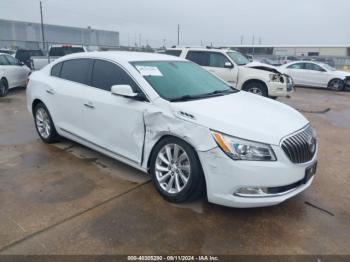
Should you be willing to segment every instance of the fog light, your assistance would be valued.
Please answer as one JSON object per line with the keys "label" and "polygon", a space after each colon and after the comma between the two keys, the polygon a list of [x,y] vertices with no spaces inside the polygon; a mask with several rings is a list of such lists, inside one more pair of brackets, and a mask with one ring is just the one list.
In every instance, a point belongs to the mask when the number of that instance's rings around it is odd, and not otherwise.
{"label": "fog light", "polygon": [[239,189],[235,192],[235,195],[245,197],[263,196],[267,194],[268,194],[268,192],[267,188],[259,187],[243,187]]}

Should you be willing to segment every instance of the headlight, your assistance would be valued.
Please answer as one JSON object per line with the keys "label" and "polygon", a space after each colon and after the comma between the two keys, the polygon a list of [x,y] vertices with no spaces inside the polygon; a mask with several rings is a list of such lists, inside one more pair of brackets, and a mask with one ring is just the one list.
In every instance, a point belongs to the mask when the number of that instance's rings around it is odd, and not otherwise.
{"label": "headlight", "polygon": [[270,145],[254,142],[233,137],[216,132],[212,130],[212,135],[219,146],[229,157],[235,160],[261,161],[275,161],[276,157],[273,150]]}
{"label": "headlight", "polygon": [[282,75],[280,74],[271,74],[269,75],[270,81],[275,82],[279,82],[284,83],[284,79]]}

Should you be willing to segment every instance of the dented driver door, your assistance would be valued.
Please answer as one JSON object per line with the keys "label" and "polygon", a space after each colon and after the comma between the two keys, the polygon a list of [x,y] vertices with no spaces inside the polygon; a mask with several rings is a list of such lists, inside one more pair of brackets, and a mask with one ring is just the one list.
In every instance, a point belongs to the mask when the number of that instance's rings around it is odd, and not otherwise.
{"label": "dented driver door", "polygon": [[85,98],[83,107],[84,137],[89,142],[102,149],[118,157],[122,157],[138,165],[141,163],[145,132],[144,121],[144,111],[152,105],[149,102],[136,100],[112,94],[110,90],[112,85],[129,85],[134,89],[134,92],[138,92],[136,84],[126,72],[113,63],[105,61],[96,60],[94,64],[92,76],[91,85],[86,87],[84,93]]}

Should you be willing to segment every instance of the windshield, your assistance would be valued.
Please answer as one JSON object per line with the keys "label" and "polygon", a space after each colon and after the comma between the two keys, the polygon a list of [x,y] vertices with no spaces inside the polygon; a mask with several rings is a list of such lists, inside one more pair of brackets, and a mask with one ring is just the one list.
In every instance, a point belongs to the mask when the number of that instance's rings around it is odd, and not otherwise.
{"label": "windshield", "polygon": [[139,72],[161,97],[169,101],[184,101],[205,98],[218,95],[229,94],[237,91],[224,82],[194,63],[185,61],[144,61],[140,62],[136,62],[132,63]]}
{"label": "windshield", "polygon": [[322,66],[328,71],[336,71],[336,69],[325,63],[322,63]]}
{"label": "windshield", "polygon": [[228,56],[238,65],[245,65],[249,63],[250,63],[249,59],[248,59],[240,53],[238,52],[227,52]]}

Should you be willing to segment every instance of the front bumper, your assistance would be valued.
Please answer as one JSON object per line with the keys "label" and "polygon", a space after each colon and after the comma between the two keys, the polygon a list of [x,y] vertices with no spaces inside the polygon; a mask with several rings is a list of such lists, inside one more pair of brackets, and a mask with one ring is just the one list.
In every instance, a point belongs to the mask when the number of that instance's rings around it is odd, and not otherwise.
{"label": "front bumper", "polygon": [[[316,162],[317,152],[312,160],[306,163],[300,164],[293,164],[288,158],[279,146],[272,146],[278,161],[264,162],[266,161],[235,161],[231,159],[218,147],[206,152],[199,152],[199,156],[203,169],[206,181],[208,201],[217,204],[232,207],[244,208],[269,206],[278,204],[298,194],[310,186],[314,178],[314,176],[305,183],[297,183],[304,179],[306,169]],[[272,188],[285,186],[289,189],[284,192],[281,192],[262,197],[260,196],[256,197],[248,196],[250,197],[239,196],[236,194],[237,190],[243,187],[265,187]],[[287,186],[295,184],[297,187],[291,188]]]}
{"label": "front bumper", "polygon": [[270,81],[268,84],[269,90],[269,96],[276,97],[283,97],[288,95],[294,92],[295,88],[293,80],[288,76],[284,76],[284,82],[274,82]]}
{"label": "front bumper", "polygon": [[345,90],[350,90],[350,76],[347,76],[344,81],[344,84]]}

